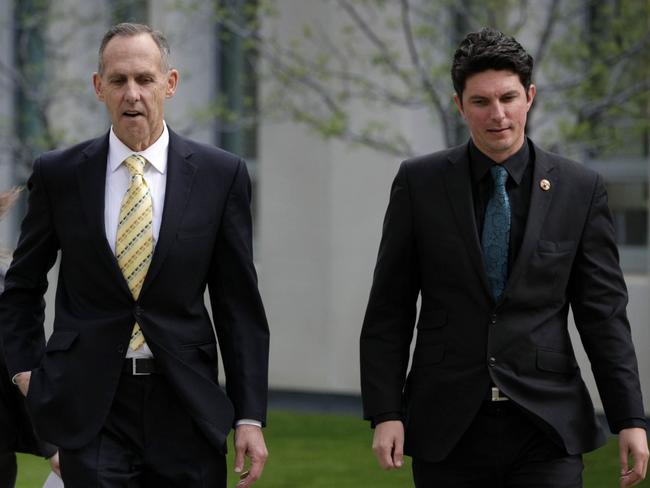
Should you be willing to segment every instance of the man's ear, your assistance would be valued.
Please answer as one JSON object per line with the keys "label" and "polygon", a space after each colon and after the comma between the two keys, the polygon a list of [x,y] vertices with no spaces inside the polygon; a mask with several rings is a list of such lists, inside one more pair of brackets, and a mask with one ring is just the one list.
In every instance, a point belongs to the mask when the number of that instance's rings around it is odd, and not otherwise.
{"label": "man's ear", "polygon": [[168,73],[167,76],[166,98],[170,98],[174,96],[179,80],[179,72],[175,69],[171,68]]}
{"label": "man's ear", "polygon": [[531,106],[533,101],[536,94],[536,86],[533,84],[531,84],[526,95],[527,97],[527,103],[529,110]]}
{"label": "man's ear", "polygon": [[453,98],[456,106],[459,112],[464,119],[464,114],[462,100],[458,95],[457,93],[454,93],[454,97]]}
{"label": "man's ear", "polygon": [[104,102],[104,97],[102,89],[102,79],[100,75],[96,72],[94,72],[92,77],[92,81],[97,100]]}

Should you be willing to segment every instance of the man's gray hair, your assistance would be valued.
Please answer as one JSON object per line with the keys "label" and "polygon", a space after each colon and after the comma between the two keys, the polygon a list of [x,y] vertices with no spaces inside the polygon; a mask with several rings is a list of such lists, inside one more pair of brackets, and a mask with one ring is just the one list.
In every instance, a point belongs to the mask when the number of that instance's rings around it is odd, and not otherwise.
{"label": "man's gray hair", "polygon": [[98,73],[102,76],[104,67],[103,57],[106,46],[111,39],[118,36],[130,37],[142,34],[149,34],[159,48],[161,59],[161,70],[164,74],[171,68],[170,61],[170,50],[168,42],[166,38],[162,32],[153,29],[147,25],[135,23],[120,23],[111,27],[106,33],[103,38],[99,49],[98,66]]}

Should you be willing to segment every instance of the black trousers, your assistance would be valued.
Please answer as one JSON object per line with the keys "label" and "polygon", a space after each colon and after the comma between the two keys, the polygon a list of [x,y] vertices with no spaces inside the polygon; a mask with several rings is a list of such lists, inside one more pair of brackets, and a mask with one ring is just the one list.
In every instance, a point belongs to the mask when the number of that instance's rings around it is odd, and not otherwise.
{"label": "black trousers", "polygon": [[225,455],[218,450],[200,433],[163,376],[153,374],[144,376],[123,375],[106,423],[95,439],[87,445],[77,450],[60,449],[60,460],[63,480],[67,488],[226,488],[226,466]]}
{"label": "black trousers", "polygon": [[12,488],[15,486],[17,471],[16,455],[12,452],[4,452],[0,454],[0,488]]}
{"label": "black trousers", "polygon": [[581,488],[583,465],[581,455],[570,456],[513,403],[509,402],[486,402],[469,428],[447,458],[440,462],[434,463],[413,459],[412,468],[416,488]]}

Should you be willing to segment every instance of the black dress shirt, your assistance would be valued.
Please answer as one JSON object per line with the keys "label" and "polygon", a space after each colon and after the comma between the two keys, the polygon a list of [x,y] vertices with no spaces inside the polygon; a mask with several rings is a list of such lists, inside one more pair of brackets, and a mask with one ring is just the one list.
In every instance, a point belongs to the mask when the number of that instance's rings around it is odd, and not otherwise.
{"label": "black dress shirt", "polygon": [[[526,141],[519,151],[501,163],[508,173],[506,188],[509,197],[511,210],[511,223],[508,259],[508,273],[512,268],[522,243],[530,204],[531,188],[534,163],[534,152]],[[491,167],[497,164],[477,148],[474,143],[470,142],[469,151],[474,207],[479,242],[481,239],[486,208],[493,191],[493,180],[490,174]]]}

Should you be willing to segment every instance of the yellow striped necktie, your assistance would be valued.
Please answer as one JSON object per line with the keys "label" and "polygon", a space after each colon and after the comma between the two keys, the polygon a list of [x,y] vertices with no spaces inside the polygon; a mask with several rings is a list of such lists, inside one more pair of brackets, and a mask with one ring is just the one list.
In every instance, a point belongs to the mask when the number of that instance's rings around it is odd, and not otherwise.
{"label": "yellow striped necktie", "polygon": [[[138,299],[153,253],[153,227],[152,201],[149,189],[143,175],[146,159],[138,155],[132,155],[124,160],[124,164],[129,170],[131,177],[131,183],[121,203],[117,232],[116,257],[120,268],[126,280],[134,299]],[[134,351],[141,347],[145,342],[144,337],[137,322],[136,322],[133,329],[129,346]]]}

